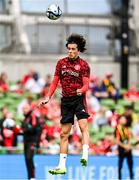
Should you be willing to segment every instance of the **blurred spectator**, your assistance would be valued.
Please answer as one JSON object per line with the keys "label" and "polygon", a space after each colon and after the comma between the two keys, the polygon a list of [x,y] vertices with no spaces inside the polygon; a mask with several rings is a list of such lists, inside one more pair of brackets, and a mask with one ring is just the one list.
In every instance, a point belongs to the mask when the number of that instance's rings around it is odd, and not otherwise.
{"label": "blurred spectator", "polygon": [[113,138],[113,141],[111,141],[110,151],[105,154],[108,156],[115,156],[116,155],[117,157],[118,154],[117,145],[114,140]]}
{"label": "blurred spectator", "polygon": [[104,80],[103,79],[103,84],[105,87],[109,95],[109,96],[107,97],[112,98],[116,100],[121,97],[120,96],[120,95],[117,88],[116,88],[115,84],[112,80],[113,74],[111,72],[107,72],[109,73],[106,73],[106,76]]}
{"label": "blurred spectator", "polygon": [[95,81],[97,81],[98,77],[92,74],[91,76],[90,74],[90,77],[89,88],[92,94],[93,94],[95,85]]}
{"label": "blurred spectator", "polygon": [[20,80],[18,81],[14,84],[10,86],[10,91],[15,93],[20,94],[22,95],[24,92],[24,87],[21,81]]}
{"label": "blurred spectator", "polygon": [[105,136],[100,138],[94,143],[90,143],[90,154],[99,155],[116,155],[117,153],[114,146],[115,146],[114,140],[112,139],[114,139],[113,134],[109,133],[108,133],[106,134],[105,135]]}
{"label": "blurred spectator", "polygon": [[51,75],[49,73],[47,76],[46,74],[45,83],[45,87],[49,87],[51,83],[52,79]]}
{"label": "blurred spectator", "polygon": [[131,127],[134,120],[133,117],[133,108],[131,104],[131,106],[129,105],[130,106],[125,106],[125,113],[124,113],[126,117],[127,121],[127,122],[126,126],[129,127]]}
{"label": "blurred spectator", "polygon": [[40,94],[45,84],[45,83],[44,79],[41,78],[38,72],[37,73],[34,69],[30,69],[28,74],[24,76],[23,80],[22,81],[23,84],[26,90],[28,90],[28,91],[36,94]]}
{"label": "blurred spectator", "polygon": [[139,142],[139,120],[138,118],[138,122],[133,126],[132,131],[134,137],[137,142]]}
{"label": "blurred spectator", "polygon": [[30,92],[37,94],[41,93],[42,90],[44,86],[44,80],[41,78],[40,77],[38,73],[34,73],[30,79],[29,79],[25,85],[25,89],[26,89]]}
{"label": "blurred spectator", "polygon": [[44,130],[49,141],[49,138],[53,138],[52,137],[56,138],[56,139],[60,137],[60,133],[61,129],[59,125],[59,124],[54,123],[54,122],[47,120],[45,126],[44,125],[43,132]]}
{"label": "blurred spectator", "polygon": [[116,128],[118,122],[119,114],[116,110],[113,109],[111,112],[112,112],[112,114],[109,119],[109,123],[112,128]]}
{"label": "blurred spectator", "polygon": [[93,95],[99,100],[106,98],[108,98],[108,94],[107,89],[103,84],[101,80],[102,79],[97,78],[95,81],[95,83],[93,89]]}
{"label": "blurred spectator", "polygon": [[4,146],[2,145],[4,145],[3,140],[3,123],[7,116],[7,115],[9,112],[7,107],[3,107],[1,110],[1,114],[0,125],[0,145]]}
{"label": "blurred spectator", "polygon": [[6,73],[4,72],[3,71],[0,75],[0,92],[2,92],[3,93],[8,91],[9,90],[8,77]]}
{"label": "blurred spectator", "polygon": [[46,106],[48,110],[47,115],[48,119],[49,119],[56,122],[59,121],[59,120],[61,116],[60,105],[60,101],[59,103],[58,99],[54,98],[52,98]]}
{"label": "blurred spectator", "polygon": [[50,84],[51,84],[52,78],[51,80],[51,75],[49,73],[47,76],[46,74],[45,83],[45,84],[42,90],[42,94],[41,92],[42,97],[46,96],[48,92]]}
{"label": "blurred spectator", "polygon": [[4,126],[3,129],[3,143],[4,147],[13,147],[14,141],[14,133],[13,129],[15,125],[15,124],[14,120],[10,119],[6,119],[5,121],[7,122],[2,126]]}
{"label": "blurred spectator", "polygon": [[137,141],[133,150],[132,151],[133,155],[135,156],[139,156],[139,141]]}
{"label": "blurred spectator", "polygon": [[97,98],[91,94],[91,90],[88,90],[87,94],[86,95],[86,99],[88,107],[88,112],[90,115],[95,113],[99,111],[100,109],[100,104]]}
{"label": "blurred spectator", "polygon": [[69,136],[69,141],[68,150],[70,154],[80,154],[82,149],[82,146],[81,137],[76,134],[73,134]]}
{"label": "blurred spectator", "polygon": [[46,148],[48,143],[48,141],[46,137],[47,137],[47,130],[43,128],[42,131],[40,139],[40,147],[42,148]]}
{"label": "blurred spectator", "polygon": [[104,138],[100,139],[98,139],[96,143],[97,144],[91,144],[90,147],[90,153],[96,155],[105,155],[105,151],[104,144],[103,145]]}
{"label": "blurred spectator", "polygon": [[17,135],[15,131],[16,124],[14,118],[13,120],[13,116],[12,114],[8,112],[9,113],[7,113],[2,125],[3,126],[2,128],[3,142],[3,146],[8,147],[18,146],[17,145]]}
{"label": "blurred spectator", "polygon": [[113,135],[109,134],[106,134],[105,137],[106,138],[102,140],[100,144],[102,145],[97,148],[100,148],[102,154],[106,155],[111,153],[111,147],[113,144]]}
{"label": "blurred spectator", "polygon": [[126,91],[123,96],[124,96],[124,98],[132,102],[133,103],[135,103],[138,99],[139,101],[139,91],[137,90],[137,86],[133,84],[132,86],[131,84],[131,88],[130,86],[129,90]]}
{"label": "blurred spectator", "polygon": [[34,68],[30,68],[32,69],[29,69],[29,72],[23,76],[22,80],[21,81],[24,86],[25,86],[29,79],[30,80],[31,79],[34,73],[36,73],[35,69]]}
{"label": "blurred spectator", "polygon": [[98,113],[94,116],[93,127],[97,129],[100,129],[104,126],[108,126],[109,124],[109,116],[110,118],[109,113],[111,116],[111,112],[108,110],[106,109],[108,108],[102,107],[101,108]]}
{"label": "blurred spectator", "polygon": [[47,152],[51,154],[58,154],[60,150],[60,148],[57,142],[56,143],[56,138],[52,137],[50,138],[49,139],[47,147]]}

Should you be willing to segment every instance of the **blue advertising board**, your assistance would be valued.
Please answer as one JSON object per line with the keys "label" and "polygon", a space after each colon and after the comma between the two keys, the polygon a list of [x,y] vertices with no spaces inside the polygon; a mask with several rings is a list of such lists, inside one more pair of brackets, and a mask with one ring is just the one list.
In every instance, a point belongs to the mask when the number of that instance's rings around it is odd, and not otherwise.
{"label": "blue advertising board", "polygon": [[[117,164],[118,160],[116,156],[89,156],[89,162],[87,167],[82,167],[80,164],[80,155],[69,155],[67,161],[67,174],[65,175],[57,175],[57,176],[49,174],[48,171],[51,168],[55,167],[58,163],[59,156],[57,155],[36,155],[34,159],[35,160],[36,176],[36,180],[117,180]],[[10,179],[14,180],[18,179],[22,180],[23,179],[27,179],[27,174],[23,155],[0,155],[0,180],[6,180]],[[134,174],[135,180],[139,180],[139,157],[134,157]],[[123,178],[125,180],[129,180],[129,174],[127,166],[126,161],[124,161],[122,172]]]}

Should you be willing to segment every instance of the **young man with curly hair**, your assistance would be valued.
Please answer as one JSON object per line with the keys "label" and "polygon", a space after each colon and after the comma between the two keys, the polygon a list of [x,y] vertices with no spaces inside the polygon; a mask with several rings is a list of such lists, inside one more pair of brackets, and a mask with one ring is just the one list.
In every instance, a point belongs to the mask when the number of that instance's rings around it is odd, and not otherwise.
{"label": "young man with curly hair", "polygon": [[88,89],[89,83],[90,72],[90,68],[87,62],[81,58],[79,56],[80,52],[84,52],[86,49],[85,50],[86,41],[83,36],[76,34],[72,34],[72,35],[68,37],[66,45],[68,52],[68,56],[64,58],[59,60],[56,66],[55,75],[54,73],[54,78],[50,87],[49,91],[47,95],[44,99],[40,101],[39,106],[45,106],[49,101],[51,97],[55,91],[59,81],[60,81],[62,87],[61,110],[62,119],[61,120],[61,134],[60,139],[61,137],[60,146],[60,154],[59,165],[55,168],[51,170],[49,170],[49,173],[54,174],[65,174],[66,172],[66,162],[68,151],[68,139],[72,126],[74,123],[74,115],[76,115],[78,122],[82,135],[83,152],[82,156],[80,160],[82,166],[87,166],[88,158],[89,140],[89,136],[87,119],[89,116],[87,112],[85,100],[85,95]]}

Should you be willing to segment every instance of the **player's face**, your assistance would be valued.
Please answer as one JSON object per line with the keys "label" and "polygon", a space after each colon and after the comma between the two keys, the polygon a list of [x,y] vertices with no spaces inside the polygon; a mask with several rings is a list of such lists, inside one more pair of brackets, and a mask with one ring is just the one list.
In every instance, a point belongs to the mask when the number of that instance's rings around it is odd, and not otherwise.
{"label": "player's face", "polygon": [[68,55],[69,59],[73,60],[77,58],[79,55],[79,51],[77,47],[77,44],[68,44],[67,48],[68,50]]}

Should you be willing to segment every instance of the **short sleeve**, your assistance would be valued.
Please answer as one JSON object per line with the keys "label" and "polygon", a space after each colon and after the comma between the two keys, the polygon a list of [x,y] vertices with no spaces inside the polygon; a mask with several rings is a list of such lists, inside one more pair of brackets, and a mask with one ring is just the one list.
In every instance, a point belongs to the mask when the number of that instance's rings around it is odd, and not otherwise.
{"label": "short sleeve", "polygon": [[58,63],[57,63],[54,76],[59,76],[60,78],[61,70],[61,64],[59,60]]}
{"label": "short sleeve", "polygon": [[87,62],[86,61],[83,65],[82,76],[84,77],[88,77],[89,79],[90,75],[90,68]]}

